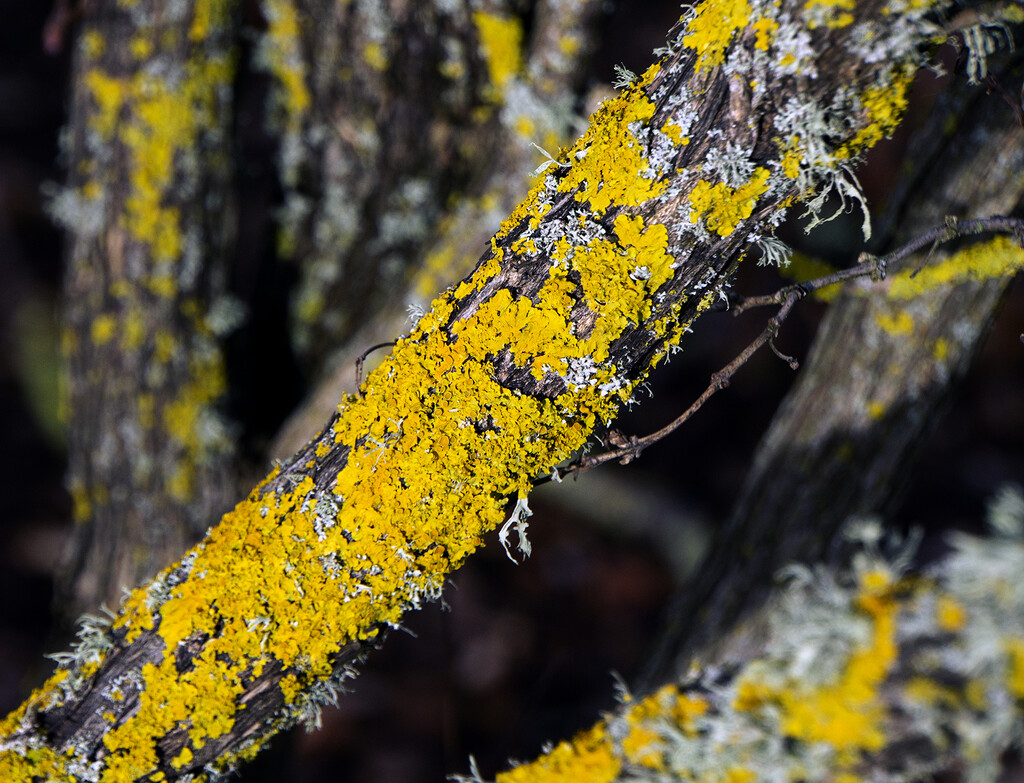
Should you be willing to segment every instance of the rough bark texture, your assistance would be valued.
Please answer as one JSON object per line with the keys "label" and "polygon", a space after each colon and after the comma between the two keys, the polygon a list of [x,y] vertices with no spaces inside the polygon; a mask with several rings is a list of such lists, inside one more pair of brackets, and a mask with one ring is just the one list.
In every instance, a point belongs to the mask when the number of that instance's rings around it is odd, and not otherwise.
{"label": "rough bark texture", "polygon": [[[313,436],[333,412],[339,399],[355,390],[355,361],[366,347],[395,339],[409,330],[410,312],[422,311],[437,292],[468,275],[500,223],[528,190],[539,155],[533,143],[554,151],[570,140],[568,132],[578,102],[580,63],[588,56],[600,3],[589,0],[537,4],[530,41],[522,42],[523,23],[507,9],[434,11],[426,4],[416,4],[416,17],[432,14],[431,20],[399,25],[391,36],[375,32],[404,53],[387,58],[387,69],[406,73],[435,72],[443,87],[398,91],[393,78],[383,83],[379,71],[363,62],[360,67],[377,77],[368,86],[353,79],[342,95],[314,97],[313,106],[335,106],[333,113],[352,125],[358,112],[366,113],[364,137],[374,153],[337,149],[354,134],[327,133],[317,183],[294,184],[288,197],[296,209],[286,212],[286,235],[305,238],[293,248],[303,276],[294,314],[296,335],[316,383],[306,402],[289,418],[269,450],[272,457],[286,459]],[[399,123],[380,113],[379,103],[420,103]],[[423,62],[403,52],[423,50],[422,35],[438,38],[427,51],[444,62]],[[283,166],[294,165],[287,151],[303,144],[284,136]],[[380,185],[382,174],[402,180],[392,187]],[[392,147],[417,160],[395,161]],[[324,36],[322,25],[310,25],[312,36]],[[397,198],[395,194],[415,194],[415,200]],[[370,86],[391,96],[386,102]],[[429,32],[439,24],[444,34]],[[359,184],[356,168],[366,182]]]}
{"label": "rough bark texture", "polygon": [[124,590],[145,581],[187,549],[232,501],[232,437],[218,409],[226,390],[219,336],[235,317],[224,296],[225,256],[231,246],[230,145],[227,129],[230,119],[233,72],[233,3],[207,0],[177,4],[169,10],[160,2],[137,2],[129,10],[110,0],[92,6],[75,55],[70,143],[67,151],[71,182],[55,203],[54,212],[70,231],[63,313],[70,485],[77,523],[62,572],[59,606],[71,619],[102,604],[116,606]]}
{"label": "rough bark texture", "polygon": [[759,780],[856,781],[956,780],[991,781],[1019,776],[1019,760],[1012,760],[1024,731],[1024,598],[1016,575],[1024,564],[1024,497],[1008,491],[995,502],[991,516],[999,532],[991,541],[959,536],[955,553],[925,578],[900,578],[908,552],[883,559],[875,547],[880,530],[865,530],[852,570],[837,576],[826,569],[793,568],[786,587],[775,590],[754,643],[728,665],[692,668],[678,684],[668,685],[639,701],[624,694],[623,704],[601,722],[535,760],[498,775],[495,783],[598,783],[678,780],[748,782]]}
{"label": "rough bark texture", "polygon": [[[595,0],[537,4],[531,40],[525,40],[521,4],[504,0],[479,4],[380,2],[369,0],[341,4],[319,0],[270,0],[263,5],[270,24],[261,46],[261,59],[276,78],[281,176],[286,189],[281,246],[301,268],[293,312],[294,337],[314,379],[365,319],[386,307],[395,308],[396,292],[408,288],[410,275],[431,258],[427,297],[469,272],[499,222],[525,194],[531,140],[556,150],[565,141],[575,105],[573,77],[589,49],[590,29],[601,5]],[[472,250],[470,263],[453,274],[445,268],[455,259],[431,255],[431,246],[455,202],[488,201],[482,212],[498,210],[491,228]]]}
{"label": "rough bark texture", "polygon": [[409,609],[437,595],[444,580],[505,517],[506,505],[516,501],[508,525],[526,552],[527,492],[534,477],[550,472],[612,418],[646,374],[716,297],[747,247],[770,233],[793,201],[830,188],[849,189],[846,167],[897,123],[912,74],[937,35],[944,4],[889,2],[861,2],[854,11],[792,3],[704,3],[682,19],[662,60],[599,110],[586,134],[565,153],[503,225],[472,275],[440,298],[354,397],[347,398],[319,436],[277,469],[179,562],[130,595],[110,628],[87,628],[81,644],[42,688],[0,725],[0,773],[7,779],[168,780],[216,775],[256,753],[277,730],[314,717],[361,655]]}
{"label": "rough bark texture", "polygon": [[[890,513],[915,461],[984,340],[1015,266],[1005,266],[1007,255],[1019,252],[1012,240],[1002,238],[989,243],[947,247],[913,256],[879,285],[866,281],[847,285],[828,309],[807,361],[760,444],[734,510],[715,535],[705,564],[677,598],[644,681],[651,687],[684,674],[694,653],[715,656],[707,646],[721,641],[742,615],[756,610],[770,593],[775,572],[792,562],[810,563],[827,557],[837,532],[849,517]],[[955,116],[944,106],[934,127],[947,127],[968,113],[975,116],[919,165],[924,174],[899,224],[896,241],[901,243],[943,224],[948,216],[971,218],[1021,212],[1024,195],[1024,133],[1009,105],[973,86],[971,100],[954,99]]]}

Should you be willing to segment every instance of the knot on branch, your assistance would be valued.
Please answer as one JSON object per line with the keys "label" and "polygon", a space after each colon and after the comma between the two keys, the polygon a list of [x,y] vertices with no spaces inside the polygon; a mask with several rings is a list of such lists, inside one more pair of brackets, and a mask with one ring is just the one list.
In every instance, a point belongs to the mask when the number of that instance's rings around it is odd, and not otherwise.
{"label": "knot on branch", "polygon": [[617,430],[611,430],[608,434],[608,439],[611,444],[616,447],[620,465],[626,465],[639,457],[643,449],[644,445],[638,437],[634,435],[627,436]]}
{"label": "knot on branch", "polygon": [[887,262],[885,258],[865,252],[858,255],[858,264],[863,265],[870,265],[870,278],[872,282],[880,282],[885,280],[887,272]]}

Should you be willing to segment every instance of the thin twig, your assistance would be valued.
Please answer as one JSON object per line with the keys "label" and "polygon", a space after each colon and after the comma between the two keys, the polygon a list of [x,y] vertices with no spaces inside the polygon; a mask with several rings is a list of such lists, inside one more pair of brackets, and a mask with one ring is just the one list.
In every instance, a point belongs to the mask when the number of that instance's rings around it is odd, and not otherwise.
{"label": "thin twig", "polygon": [[[769,321],[764,331],[728,364],[712,376],[708,386],[686,411],[669,424],[655,432],[642,437],[624,435],[614,430],[608,434],[614,448],[594,455],[581,455],[560,470],[561,474],[571,473],[575,475],[614,460],[627,464],[640,456],[644,449],[668,436],[688,420],[718,391],[728,386],[734,374],[765,344],[794,370],[799,366],[795,358],[783,354],[774,346],[774,339],[796,302],[814,291],[851,279],[869,277],[876,282],[884,279],[889,266],[900,262],[929,244],[937,245],[961,237],[987,232],[1010,233],[1024,248],[1024,220],[1000,216],[961,221],[949,217],[943,226],[932,229],[884,256],[861,253],[857,265],[816,279],[784,287],[772,294],[739,299],[731,309],[735,315],[757,306],[779,305],[779,310]],[[555,477],[551,475],[535,478],[534,486],[545,484]]]}
{"label": "thin twig", "polygon": [[1014,111],[1020,125],[1024,130],[1024,84],[1019,99],[1014,97],[1001,83],[995,76],[989,74],[981,81],[987,88],[990,94],[994,92],[1000,96]]}
{"label": "thin twig", "polygon": [[394,346],[397,344],[394,340],[373,345],[362,353],[356,360],[356,388],[358,396],[362,396],[361,388],[362,384],[362,374],[363,364],[366,358],[373,352],[381,348]]}

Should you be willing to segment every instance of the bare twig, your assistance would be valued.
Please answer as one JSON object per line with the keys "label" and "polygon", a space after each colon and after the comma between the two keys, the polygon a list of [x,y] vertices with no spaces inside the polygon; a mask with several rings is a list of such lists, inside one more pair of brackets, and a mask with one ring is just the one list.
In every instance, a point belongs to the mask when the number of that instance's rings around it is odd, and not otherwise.
{"label": "bare twig", "polygon": [[[728,386],[734,374],[765,344],[795,371],[799,365],[796,359],[780,352],[774,345],[774,339],[796,302],[812,292],[848,280],[867,277],[876,282],[884,280],[888,267],[904,260],[930,244],[934,247],[957,238],[988,232],[1009,233],[1024,248],[1024,220],[1000,216],[960,221],[953,217],[947,218],[944,225],[928,231],[882,257],[864,253],[859,256],[857,265],[805,282],[786,286],[771,294],[761,296],[740,298],[732,303],[731,310],[735,316],[754,307],[778,305],[780,310],[769,320],[765,330],[734,359],[712,376],[708,386],[686,411],[666,426],[646,436],[627,436],[615,430],[609,433],[609,441],[615,448],[596,454],[579,456],[560,471],[563,475],[569,471],[575,475],[614,460],[627,464],[640,456],[643,450],[672,433],[688,420],[718,391]],[[534,486],[547,483],[553,476],[535,478]]]}
{"label": "bare twig", "polygon": [[1024,129],[1024,85],[1022,85],[1021,94],[1019,98],[1015,98],[993,75],[989,74],[982,81],[990,93],[995,93],[1005,101],[1013,110],[1022,129]]}
{"label": "bare twig", "polygon": [[361,397],[362,375],[363,364],[366,358],[373,352],[385,347],[391,347],[397,345],[395,340],[376,344],[365,350],[356,360],[356,386],[357,392]]}

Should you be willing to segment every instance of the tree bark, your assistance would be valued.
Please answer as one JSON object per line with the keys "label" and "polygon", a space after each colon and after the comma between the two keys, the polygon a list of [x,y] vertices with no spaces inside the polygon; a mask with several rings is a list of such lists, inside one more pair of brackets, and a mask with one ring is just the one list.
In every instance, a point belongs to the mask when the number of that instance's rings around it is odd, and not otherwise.
{"label": "tree bark", "polygon": [[937,22],[948,4],[864,2],[849,14],[791,4],[701,4],[675,27],[666,56],[597,112],[587,133],[565,153],[503,225],[472,275],[442,296],[363,386],[361,396],[346,398],[321,434],[275,471],[180,561],[129,597],[109,629],[87,628],[81,644],[42,688],[2,724],[0,770],[7,779],[173,779],[218,775],[256,753],[277,730],[315,717],[319,705],[333,698],[354,665],[408,609],[437,596],[445,579],[515,505],[508,523],[524,554],[530,483],[569,457],[612,418],[646,374],[717,297],[748,245],[769,234],[792,202],[828,188],[850,189],[845,167],[898,122],[911,76],[940,31]]}
{"label": "tree bark", "polygon": [[953,554],[922,578],[902,575],[910,553],[881,558],[872,535],[860,543],[852,569],[838,574],[825,568],[794,567],[766,605],[759,630],[727,665],[694,666],[681,680],[638,700],[623,693],[621,706],[596,725],[531,762],[498,774],[495,783],[714,780],[900,781],[942,779],[992,781],[1019,774],[1020,758],[1013,752],[1024,725],[1024,597],[1016,575],[1024,565],[1024,496],[1006,491],[994,505],[993,519],[1002,530],[989,540],[958,536]]}
{"label": "tree bark", "polygon": [[[1010,240],[998,239],[991,243],[917,253],[879,284],[862,281],[846,284],[823,318],[807,362],[760,444],[733,511],[715,535],[704,565],[676,597],[643,680],[648,688],[683,675],[694,655],[718,658],[710,646],[722,643],[741,617],[755,612],[771,592],[774,575],[790,562],[811,563],[828,557],[838,530],[851,517],[891,514],[923,446],[941,418],[988,333],[1015,265],[1002,266],[999,259],[1021,252]],[[959,122],[957,133],[935,149],[934,157],[920,161],[922,176],[894,237],[900,244],[944,223],[948,216],[971,218],[1022,212],[1024,187],[1018,174],[1024,165],[1024,133],[1012,111],[1002,100],[965,85],[974,95],[954,98],[930,127],[948,127],[962,117],[973,116],[974,122]]]}
{"label": "tree bark", "polygon": [[227,386],[219,337],[236,316],[225,294],[226,258],[232,243],[230,118],[236,29],[233,3],[198,0],[165,9],[161,2],[137,2],[129,10],[114,2],[95,3],[84,25],[74,62],[69,162],[70,184],[55,202],[54,212],[70,233],[63,311],[70,486],[76,524],[58,587],[58,606],[70,619],[105,602],[116,607],[125,590],[148,580],[192,545],[233,500],[233,436],[220,409]]}
{"label": "tree bark", "polygon": [[[428,53],[444,62],[423,62],[394,52],[386,67],[407,74],[435,71],[444,88],[395,91],[411,77],[383,80],[376,68],[357,60],[373,77],[367,85],[354,77],[341,95],[317,95],[312,105],[335,107],[329,114],[373,130],[373,155],[343,146],[356,135],[321,131],[323,149],[316,182],[293,183],[285,198],[306,208],[286,211],[285,235],[306,238],[295,244],[294,259],[303,272],[294,312],[296,335],[314,383],[308,398],[282,427],[270,449],[271,457],[285,459],[316,434],[343,396],[355,391],[355,360],[369,346],[395,340],[409,330],[410,312],[422,311],[436,293],[470,273],[501,221],[527,193],[539,157],[534,142],[555,150],[570,140],[569,131],[581,86],[578,74],[590,50],[599,4],[590,0],[538,4],[530,40],[508,50],[510,64],[502,68],[480,32],[492,23],[522,36],[523,22],[508,9],[492,9],[487,14],[433,10],[421,3],[415,15],[433,14],[431,23],[400,24],[388,39],[391,48]],[[381,115],[379,105],[412,104],[401,124]],[[415,190],[423,202],[381,207],[394,194]],[[445,30],[443,40],[425,48],[419,38],[438,25]],[[307,146],[284,135],[284,150]],[[310,35],[323,37],[323,25],[311,25]],[[334,204],[343,192],[346,205],[341,211]],[[381,181],[401,180],[394,187],[382,187]],[[416,159],[402,162],[392,150]],[[297,179],[284,171],[285,183]],[[360,241],[350,226],[359,225]],[[331,161],[350,161],[341,167]]]}
{"label": "tree bark", "polygon": [[[517,3],[499,0],[474,7],[452,3],[358,2],[340,4],[318,0],[271,0],[264,4],[269,26],[260,48],[262,61],[275,77],[278,130],[281,135],[280,171],[286,194],[281,226],[281,249],[299,265],[300,277],[292,314],[295,343],[314,380],[319,380],[338,352],[366,320],[383,309],[405,313],[395,294],[408,288],[410,277],[429,263],[428,297],[468,273],[499,222],[526,193],[531,140],[555,149],[566,142],[576,100],[573,76],[588,53],[592,27],[600,4],[591,0],[538,4],[532,40],[524,40],[524,20]],[[456,274],[444,268],[452,259],[430,252],[454,201],[488,201],[477,213],[496,212],[493,223]]]}

